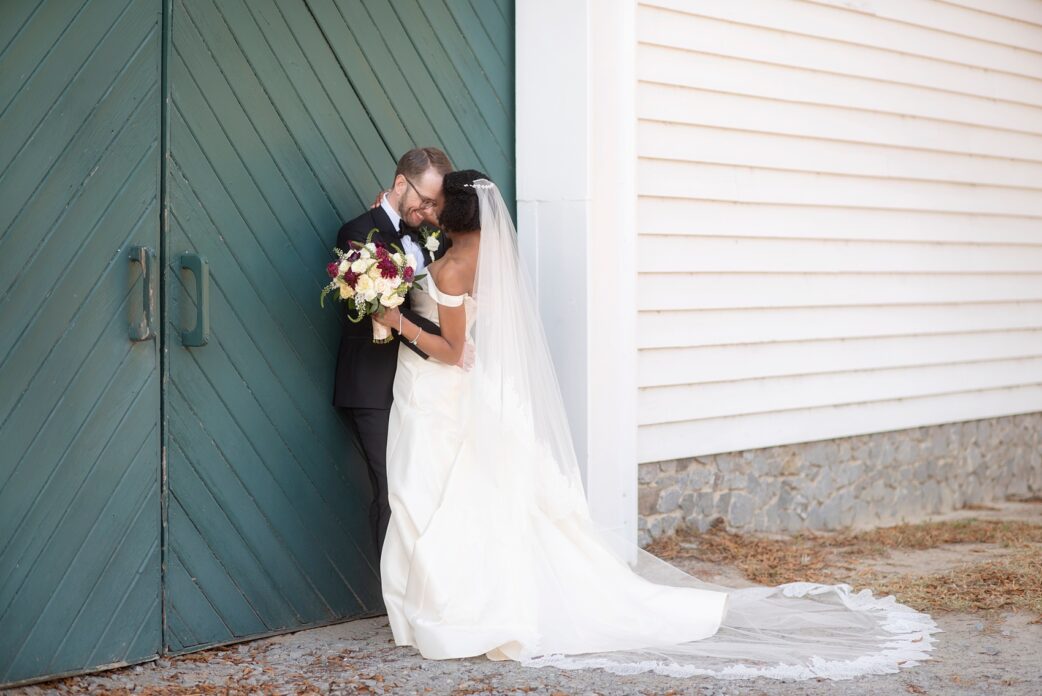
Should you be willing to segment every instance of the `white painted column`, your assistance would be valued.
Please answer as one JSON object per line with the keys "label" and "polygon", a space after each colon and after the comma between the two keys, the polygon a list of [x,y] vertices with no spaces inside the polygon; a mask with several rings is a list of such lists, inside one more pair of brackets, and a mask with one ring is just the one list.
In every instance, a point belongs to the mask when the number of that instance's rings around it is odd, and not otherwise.
{"label": "white painted column", "polygon": [[635,285],[636,223],[635,0],[522,0],[516,4],[516,102],[518,225],[521,248],[535,274],[542,315],[566,405],[593,517],[599,522],[636,541],[637,503]]}

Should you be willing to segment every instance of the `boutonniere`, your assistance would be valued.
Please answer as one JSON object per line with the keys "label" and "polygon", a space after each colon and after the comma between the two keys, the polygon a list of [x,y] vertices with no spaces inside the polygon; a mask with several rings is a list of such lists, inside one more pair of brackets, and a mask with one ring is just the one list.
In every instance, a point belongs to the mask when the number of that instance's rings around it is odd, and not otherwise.
{"label": "boutonniere", "polygon": [[440,239],[441,231],[437,229],[433,229],[425,226],[420,229],[420,232],[422,237],[424,248],[432,254],[436,252],[440,247]]}

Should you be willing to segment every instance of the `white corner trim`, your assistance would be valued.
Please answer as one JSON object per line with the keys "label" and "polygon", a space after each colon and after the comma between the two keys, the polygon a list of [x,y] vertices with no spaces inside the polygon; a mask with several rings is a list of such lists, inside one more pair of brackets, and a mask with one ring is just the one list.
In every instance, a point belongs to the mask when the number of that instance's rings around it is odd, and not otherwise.
{"label": "white corner trim", "polygon": [[524,0],[516,3],[516,146],[519,236],[522,250],[534,271],[541,311],[562,389],[594,519],[637,541],[637,473],[636,228],[636,1],[630,0]]}

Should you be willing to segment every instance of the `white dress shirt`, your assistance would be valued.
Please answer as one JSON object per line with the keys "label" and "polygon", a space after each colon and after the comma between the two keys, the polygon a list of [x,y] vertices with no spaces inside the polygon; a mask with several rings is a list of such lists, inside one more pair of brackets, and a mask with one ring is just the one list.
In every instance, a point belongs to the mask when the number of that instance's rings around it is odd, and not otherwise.
{"label": "white dress shirt", "polygon": [[[422,248],[409,236],[403,235],[401,239],[402,248],[407,254],[411,254],[415,260],[416,264],[415,273],[420,273],[425,267],[426,263]],[[384,211],[389,217],[394,228],[398,229],[402,218],[389,202],[387,193],[384,193],[381,199],[381,206]]]}

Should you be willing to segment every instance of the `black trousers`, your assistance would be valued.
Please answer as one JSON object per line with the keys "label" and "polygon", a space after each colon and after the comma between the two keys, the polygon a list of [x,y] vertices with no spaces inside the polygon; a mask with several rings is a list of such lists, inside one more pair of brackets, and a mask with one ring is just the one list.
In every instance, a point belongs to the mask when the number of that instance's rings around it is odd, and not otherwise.
{"label": "black trousers", "polygon": [[372,497],[369,509],[369,518],[376,557],[380,556],[390,517],[386,463],[386,455],[389,415],[389,409],[363,408],[345,408],[346,413],[361,446],[372,488]]}

